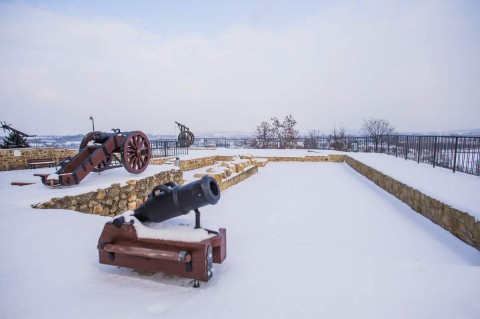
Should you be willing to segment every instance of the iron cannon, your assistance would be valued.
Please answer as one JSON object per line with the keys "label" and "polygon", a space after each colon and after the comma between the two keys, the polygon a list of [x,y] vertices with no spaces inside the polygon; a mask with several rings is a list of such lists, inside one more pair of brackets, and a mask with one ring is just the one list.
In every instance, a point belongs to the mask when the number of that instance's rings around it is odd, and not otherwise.
{"label": "iron cannon", "polygon": [[[138,270],[153,272],[161,272],[193,279],[193,286],[198,287],[201,281],[209,281],[213,274],[213,263],[222,263],[226,257],[226,230],[222,228],[216,231],[201,228],[199,207],[216,204],[220,198],[220,189],[215,179],[209,176],[205,176],[201,179],[183,186],[170,182],[156,186],[152,191],[145,202],[131,212],[125,213],[106,223],[97,245],[99,252],[99,263],[131,268]],[[187,240],[180,234],[180,239],[172,239],[171,234],[166,237],[164,232],[168,225],[161,228],[149,228],[150,223],[159,223],[175,217],[187,214],[193,210],[195,211],[195,227],[193,231],[201,236],[201,240]],[[149,234],[144,238],[137,227],[141,230],[147,228]],[[178,234],[185,230],[174,227],[169,230]]]}
{"label": "iron cannon", "polygon": [[182,124],[177,122],[175,122],[179,128],[180,132],[178,136],[178,140],[177,140],[180,147],[189,147],[193,144],[195,140],[195,136],[194,135],[189,129],[189,128]]}
{"label": "iron cannon", "polygon": [[[212,205],[216,204],[220,198],[220,189],[216,180],[209,176],[203,176],[201,179],[182,186],[177,186],[174,182],[170,182],[156,186],[152,191],[145,203],[134,210],[134,216],[142,222],[161,222],[179,216],[186,214],[193,210],[198,214],[198,208],[211,204]],[[199,218],[197,220],[195,228],[200,228]]]}

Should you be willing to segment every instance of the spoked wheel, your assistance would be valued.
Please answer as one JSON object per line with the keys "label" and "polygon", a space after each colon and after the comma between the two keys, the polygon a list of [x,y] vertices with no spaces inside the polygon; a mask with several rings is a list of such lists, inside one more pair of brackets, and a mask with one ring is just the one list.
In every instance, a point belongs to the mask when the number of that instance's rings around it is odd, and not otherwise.
{"label": "spoked wheel", "polygon": [[[98,133],[101,133],[98,131],[93,131],[84,136],[80,144],[79,151],[81,151],[88,146],[88,143],[93,140],[94,136]],[[99,164],[95,169],[92,170],[95,172],[101,172],[107,169],[110,165],[113,159],[113,155],[109,155],[106,159]]]}
{"label": "spoked wheel", "polygon": [[134,174],[138,174],[144,171],[147,167],[149,163],[151,156],[151,150],[150,143],[146,135],[142,132],[138,131],[134,131],[127,135],[123,140],[121,154],[124,167],[129,172]]}
{"label": "spoked wheel", "polygon": [[191,131],[187,131],[190,136],[190,142],[188,146],[189,148],[192,144],[193,146],[194,140],[195,142],[195,137],[193,133]]}
{"label": "spoked wheel", "polygon": [[105,160],[100,163],[93,171],[96,172],[101,172],[107,169],[110,165],[113,159],[113,155],[112,154],[108,156],[107,156]]}
{"label": "spoked wheel", "polygon": [[193,133],[192,133],[188,131],[182,131],[178,136],[178,141],[180,146],[183,147],[189,147],[193,144],[193,140],[194,138]]}

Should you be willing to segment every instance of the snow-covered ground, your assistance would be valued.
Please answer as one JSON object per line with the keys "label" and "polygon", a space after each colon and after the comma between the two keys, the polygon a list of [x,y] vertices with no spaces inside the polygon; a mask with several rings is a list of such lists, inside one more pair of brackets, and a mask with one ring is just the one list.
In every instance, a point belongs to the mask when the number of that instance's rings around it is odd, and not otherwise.
{"label": "snow-covered ground", "polygon": [[348,155],[373,168],[430,196],[448,205],[468,213],[480,221],[480,177],[460,172],[453,172],[452,170],[439,167],[434,167],[431,165],[417,162],[384,154],[360,153],[348,153]]}
{"label": "snow-covered ground", "polygon": [[[196,289],[191,287],[190,280],[159,274],[149,277],[139,275],[131,270],[99,264],[96,245],[104,224],[109,218],[63,210],[38,210],[30,208],[31,204],[53,197],[100,188],[104,183],[121,182],[134,177],[120,169],[88,177],[78,186],[62,190],[52,190],[40,184],[21,187],[9,186],[10,182],[40,170],[0,172],[0,217],[4,226],[0,235],[0,318],[179,318],[187,316],[202,318],[476,318],[480,312],[480,253],[422,216],[357,173],[345,163],[270,163],[258,173],[222,193],[218,205],[203,208],[202,222],[217,224],[227,229],[227,259],[222,265],[214,265],[214,275],[211,281]],[[195,218],[191,214],[178,218],[190,222]],[[255,155],[274,156],[268,151]],[[319,155],[298,150],[306,155]],[[469,185],[456,190],[463,192]],[[282,151],[287,157],[293,153]],[[442,170],[425,167],[436,172]],[[395,166],[388,171],[399,169]]]}
{"label": "snow-covered ground", "polygon": [[[46,201],[54,197],[61,197],[69,195],[76,195],[98,190],[100,188],[105,188],[110,187],[113,183],[118,183],[122,186],[126,185],[125,181],[142,179],[160,172],[178,168],[172,165],[149,165],[144,172],[137,174],[132,174],[121,168],[107,170],[100,173],[90,173],[78,186],[66,187],[62,187],[53,189],[45,186],[41,183],[40,177],[33,176],[36,174],[53,174],[57,170],[54,168],[42,168],[31,170],[20,170],[4,172],[0,172],[0,194],[11,201],[18,197],[21,202],[30,201],[39,202]],[[35,184],[21,187],[17,186],[11,186],[11,182],[30,182]]]}
{"label": "snow-covered ground", "polygon": [[191,159],[210,156],[218,155],[233,156],[241,154],[248,154],[260,157],[262,156],[275,157],[290,157],[319,156],[327,156],[331,154],[345,154],[347,153],[330,150],[318,150],[312,151],[305,149],[294,149],[290,150],[274,149],[247,149],[225,148],[218,148],[213,150],[200,150],[202,149],[189,150],[189,155],[183,155],[179,156],[181,160],[187,159]]}

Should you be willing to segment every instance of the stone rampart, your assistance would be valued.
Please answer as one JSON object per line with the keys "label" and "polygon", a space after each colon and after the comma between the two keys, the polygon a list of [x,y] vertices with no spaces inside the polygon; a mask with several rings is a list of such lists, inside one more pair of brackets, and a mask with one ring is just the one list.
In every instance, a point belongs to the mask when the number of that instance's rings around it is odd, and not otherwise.
{"label": "stone rampart", "polygon": [[222,181],[219,186],[220,186],[220,190],[223,191],[228,188],[234,185],[239,183],[249,177],[258,172],[258,166],[254,165],[256,166],[250,166],[240,173],[232,177]]}
{"label": "stone rampart", "polygon": [[[473,246],[480,250],[480,221],[476,221],[474,217],[467,213],[449,206],[362,163],[346,155],[330,155],[328,156],[284,157],[264,157],[273,162],[333,162],[338,163],[344,161],[359,173],[363,175],[388,192],[407,204],[414,210],[450,232],[468,244]],[[37,205],[38,208],[57,208],[74,210],[81,212],[112,216],[117,215],[127,210],[132,210],[145,201],[151,189],[157,185],[172,181],[178,184],[183,184],[183,171],[209,166],[222,161],[232,161],[234,156],[213,156],[189,160],[182,160],[180,164],[181,170],[172,170],[160,173],[137,181],[133,180],[128,181],[126,187],[115,184],[108,188],[76,196],[69,196],[62,198],[55,198],[48,202]],[[224,180],[220,184],[220,189],[224,190],[258,172],[257,164],[235,176]],[[28,158],[52,157],[46,149],[32,149],[43,151],[21,153]],[[59,158],[68,156],[70,150],[62,153],[58,150],[50,149],[55,152],[53,158]],[[13,156],[13,150],[2,150],[2,152],[10,151]],[[163,159],[158,161],[158,165],[163,163]]]}
{"label": "stone rampart", "polygon": [[345,159],[346,163],[359,173],[363,175],[376,184],[408,205],[414,210],[442,227],[466,243],[480,250],[480,221],[476,221],[474,217],[467,213],[454,208],[443,203],[438,200],[431,197],[382,173],[346,155]]}
{"label": "stone rampart", "polygon": [[268,161],[273,162],[331,162],[340,163],[344,161],[344,159],[345,155],[330,155],[326,156],[316,156],[294,157],[263,157],[268,159]]}
{"label": "stone rampart", "polygon": [[127,181],[125,186],[120,186],[120,184],[112,184],[110,188],[100,189],[96,191],[74,196],[68,196],[61,198],[54,198],[47,202],[33,206],[36,208],[59,209],[67,209],[85,213],[89,213],[107,216],[114,216],[122,213],[128,210],[132,210],[145,201],[148,195],[155,186],[171,181],[179,185],[183,184],[183,171],[173,169],[172,170],[161,172],[143,179]]}
{"label": "stone rampart", "polygon": [[231,161],[233,158],[233,156],[211,156],[209,157],[205,157],[196,159],[186,160],[181,160],[180,163],[180,169],[183,171],[188,171],[208,166],[210,166],[220,161]]}
{"label": "stone rampart", "polygon": [[0,171],[16,170],[21,169],[29,169],[28,160],[35,159],[40,159],[47,158],[55,160],[58,164],[61,159],[68,157],[73,157],[78,153],[78,149],[66,149],[44,148],[23,148],[19,149],[0,149]]}

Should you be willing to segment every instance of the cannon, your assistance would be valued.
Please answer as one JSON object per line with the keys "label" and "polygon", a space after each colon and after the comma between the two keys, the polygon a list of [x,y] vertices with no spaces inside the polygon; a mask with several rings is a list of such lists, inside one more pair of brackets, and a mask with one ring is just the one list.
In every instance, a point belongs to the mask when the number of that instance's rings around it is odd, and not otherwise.
{"label": "cannon", "polygon": [[[200,180],[181,186],[170,182],[159,185],[153,188],[146,201],[135,209],[118,216],[106,223],[98,241],[99,263],[131,268],[138,270],[152,272],[161,272],[193,279],[193,286],[198,287],[201,281],[209,282],[213,274],[212,263],[222,263],[226,257],[226,230],[221,227],[218,231],[201,228],[199,207],[216,204],[220,198],[220,188],[215,179],[209,176],[204,176]],[[195,226],[188,228],[182,220],[180,226],[170,219],[187,214],[195,210]]]}
{"label": "cannon", "polygon": [[150,143],[146,135],[142,131],[122,132],[118,129],[112,129],[113,133],[94,131],[85,135],[80,144],[79,150],[78,154],[66,162],[62,164],[60,169],[54,174],[34,174],[42,178],[42,183],[49,186],[69,186],[78,184],[91,172],[101,172],[107,169],[123,166],[129,173],[138,174],[142,172],[147,168],[151,155],[151,148]]}
{"label": "cannon", "polygon": [[203,176],[201,179],[183,186],[178,186],[171,182],[159,185],[153,189],[146,202],[134,210],[134,216],[142,222],[160,222],[182,215],[186,214],[193,210],[197,213],[197,218],[195,228],[200,228],[198,208],[208,205],[213,205],[217,203],[220,198],[220,190],[217,181],[213,178],[209,176]]}
{"label": "cannon", "polygon": [[193,133],[189,130],[189,128],[182,124],[175,121],[180,130],[180,132],[178,136],[178,143],[180,147],[189,147],[194,144],[195,137]]}

